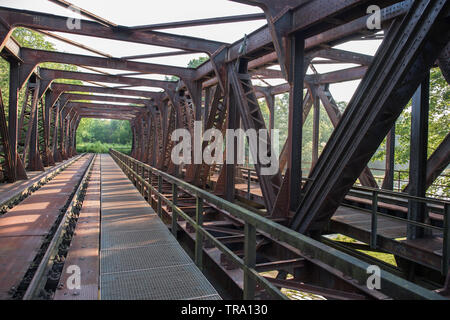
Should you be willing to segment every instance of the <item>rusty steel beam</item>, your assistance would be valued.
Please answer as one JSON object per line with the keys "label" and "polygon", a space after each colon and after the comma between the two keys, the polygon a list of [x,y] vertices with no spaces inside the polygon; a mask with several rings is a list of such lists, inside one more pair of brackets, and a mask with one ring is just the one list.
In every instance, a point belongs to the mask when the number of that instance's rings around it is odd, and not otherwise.
{"label": "rusty steel beam", "polygon": [[172,52],[167,52],[148,54],[139,55],[127,56],[121,57],[121,59],[130,60],[142,59],[155,58],[162,57],[173,56],[193,54],[195,52],[189,51],[191,52],[183,51],[170,51]]}
{"label": "rusty steel beam", "polygon": [[80,118],[91,118],[104,119],[123,120],[131,120],[135,118],[135,116],[133,115],[121,114],[101,113],[93,113],[82,111],[80,111],[79,114]]}
{"label": "rusty steel beam", "polygon": [[106,102],[121,103],[125,103],[142,106],[150,104],[150,100],[144,99],[129,98],[112,96],[105,96],[85,94],[63,93],[60,97],[61,105],[63,106],[70,101],[99,101]]}
{"label": "rusty steel beam", "polygon": [[21,68],[21,80],[23,84],[39,64],[45,62],[51,62],[68,64],[83,65],[113,69],[132,71],[146,72],[156,74],[163,74],[179,76],[181,78],[188,80],[192,78],[195,72],[193,69],[146,63],[129,61],[112,58],[105,58],[82,55],[56,52],[50,51],[31,49],[25,48],[21,48],[21,57],[26,63]]}
{"label": "rusty steel beam", "polygon": [[[305,39],[305,50],[308,52],[324,44],[330,43],[337,44],[347,37],[360,31],[367,30],[367,20],[368,16],[365,15],[352,21],[335,27],[331,29]],[[245,45],[247,53],[252,54],[257,52],[262,48],[273,46],[273,39],[268,26],[259,29],[250,34],[245,38],[238,41],[228,47],[228,53],[226,61],[230,62],[239,57],[240,48]],[[396,18],[405,14],[409,9],[413,0],[406,0],[381,9],[381,18],[384,28],[391,21]],[[213,72],[213,67],[211,63],[207,63],[200,66],[197,70],[196,79],[204,77]],[[277,55],[273,52],[270,57],[272,62],[277,60]],[[332,1],[333,5],[339,1]],[[272,3],[276,5],[278,1]],[[252,68],[250,63],[248,68]]]}
{"label": "rusty steel beam", "polygon": [[257,20],[265,20],[266,16],[263,14],[247,14],[243,15],[228,16],[213,18],[200,19],[184,21],[164,23],[131,27],[130,28],[131,30],[136,31],[148,31],[162,29],[169,29],[189,27],[198,26],[229,23],[238,22],[252,21]]}
{"label": "rusty steel beam", "polygon": [[92,93],[109,94],[127,96],[135,96],[144,98],[148,98],[156,100],[160,100],[163,94],[159,92],[154,92],[138,90],[124,89],[119,89],[109,88],[90,86],[76,85],[70,84],[54,83],[51,87],[52,90],[60,94],[64,92],[73,92]]}
{"label": "rusty steel beam", "polygon": [[34,30],[42,34],[47,36],[72,45],[77,47],[91,52],[108,58],[112,58],[112,56],[108,54],[85,45],[66,38],[56,34],[54,34],[50,32],[42,30]]}
{"label": "rusty steel beam", "polygon": [[12,162],[12,156],[10,146],[9,136],[8,131],[5,110],[1,90],[0,91],[0,145],[2,148],[2,155],[0,155],[4,157],[3,169],[1,164],[0,168],[4,173],[4,177],[8,182],[12,182],[11,172],[13,171]]}
{"label": "rusty steel beam", "polygon": [[142,107],[128,106],[124,105],[108,104],[97,103],[75,102],[70,102],[67,104],[67,108],[79,108],[83,108],[102,109],[106,109],[112,111],[119,112],[123,111],[139,113],[146,110]]}
{"label": "rusty steel beam", "polygon": [[[450,134],[448,134],[441,143],[427,160],[426,169],[425,190],[428,189],[439,176],[447,167],[450,163]],[[408,184],[402,191],[409,193],[410,185]]]}
{"label": "rusty steel beam", "polygon": [[[333,99],[331,93],[328,89],[324,90],[320,85],[317,89],[318,95],[323,105],[334,128],[337,127],[342,117],[341,113]],[[378,188],[378,185],[370,169],[366,166],[363,171],[359,177],[359,179],[362,185],[374,188]]]}
{"label": "rusty steel beam", "polygon": [[95,81],[107,83],[122,84],[128,84],[136,86],[140,86],[157,87],[166,90],[175,88],[176,82],[171,81],[155,80],[150,79],[130,78],[117,75],[107,75],[69,71],[41,68],[40,68],[38,73],[42,81],[40,92],[40,96],[42,96],[54,80],[59,79],[69,79],[85,81]]}
{"label": "rusty steel beam", "polygon": [[439,67],[441,70],[443,75],[447,82],[448,83],[450,83],[450,42],[442,51],[439,57],[438,63]]}
{"label": "rusty steel beam", "polygon": [[0,18],[4,20],[11,28],[19,27],[67,33],[116,40],[132,42],[151,45],[174,48],[183,50],[196,52],[201,51],[211,55],[225,45],[224,43],[191,37],[152,31],[141,32],[139,31],[134,31],[128,27],[122,26],[105,26],[94,21],[80,19],[80,23],[82,27],[78,29],[76,28],[71,29],[67,28],[67,21],[68,17],[54,15],[38,12],[0,7]]}
{"label": "rusty steel beam", "polygon": [[356,80],[363,78],[368,68],[369,67],[363,66],[351,68],[320,74],[313,76],[312,82],[320,84],[327,84],[343,82],[349,81]]}
{"label": "rusty steel beam", "polygon": [[352,63],[359,64],[367,66],[371,64],[373,60],[373,56],[343,50],[331,48],[328,48],[315,52],[314,56],[328,59],[346,63]]}
{"label": "rusty steel beam", "polygon": [[118,26],[116,25],[118,24],[113,23],[90,12],[67,1],[63,0],[49,0],[49,1],[54,3],[65,8],[67,8],[77,12],[82,15],[88,17],[88,18],[107,26],[112,27]]}
{"label": "rusty steel beam", "polygon": [[379,50],[377,57],[358,88],[340,122],[330,138],[310,176],[311,180],[304,188],[305,195],[293,219],[291,227],[300,232],[319,231],[324,227],[373,155],[418,86],[429,72],[442,49],[448,44],[450,27],[449,22],[443,18],[448,9],[448,4],[444,1],[431,2],[424,0],[414,2],[402,21],[394,24]]}

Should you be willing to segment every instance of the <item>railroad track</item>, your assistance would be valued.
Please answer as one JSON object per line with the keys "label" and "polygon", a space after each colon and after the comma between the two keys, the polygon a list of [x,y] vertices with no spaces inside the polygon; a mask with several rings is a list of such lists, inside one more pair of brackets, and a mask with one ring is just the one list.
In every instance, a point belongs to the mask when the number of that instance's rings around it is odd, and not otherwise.
{"label": "railroad track", "polygon": [[60,164],[41,175],[36,181],[18,193],[12,196],[8,199],[0,202],[0,216],[6,213],[11,209],[20,203],[51,180],[61,172],[65,170],[70,165],[85,155],[83,154],[74,157]]}
{"label": "railroad track", "polygon": [[[7,258],[8,254],[0,258],[0,267],[6,266],[0,274],[0,297],[10,299],[22,300],[43,299],[51,299],[57,287],[64,264],[82,205],[93,164],[97,156],[89,154],[78,158],[73,161],[66,172],[60,176],[56,175],[54,183],[50,182],[41,190],[15,206],[16,207],[1,218],[8,219],[21,219],[21,208],[30,205],[42,203],[44,197],[48,198],[48,212],[42,210],[36,220],[43,219],[29,226],[29,230],[13,232],[4,235],[0,251],[8,250],[8,242],[14,237],[19,243],[24,238],[25,246],[18,244],[15,252],[10,250],[11,260]],[[57,192],[58,184],[66,180],[64,187],[61,192]],[[28,269],[16,271],[14,264],[23,264],[22,268]],[[17,254],[27,258],[25,263],[17,258]],[[34,242],[33,246],[27,245],[30,241]],[[52,199],[55,199],[52,207]]]}
{"label": "railroad track", "polygon": [[95,155],[90,160],[89,166],[85,171],[63,215],[59,217],[55,224],[59,224],[55,231],[43,257],[23,297],[24,300],[45,299],[51,299],[57,287],[69,248],[86,192],[92,167],[97,156]]}

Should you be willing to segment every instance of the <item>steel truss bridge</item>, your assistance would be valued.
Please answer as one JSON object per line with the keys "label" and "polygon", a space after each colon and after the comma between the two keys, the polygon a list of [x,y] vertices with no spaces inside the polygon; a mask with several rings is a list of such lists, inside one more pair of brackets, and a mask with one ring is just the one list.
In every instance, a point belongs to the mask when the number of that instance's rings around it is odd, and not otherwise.
{"label": "steel truss bridge", "polygon": [[[134,204],[147,214],[134,213],[136,235],[149,236],[144,226],[165,222],[176,241],[170,242],[183,257],[187,253],[194,262],[172,281],[198,278],[204,292],[192,293],[195,283],[186,288],[186,297],[265,299],[286,297],[281,288],[306,292],[332,299],[439,299],[449,297],[450,201],[427,197],[425,192],[446,169],[450,160],[450,139],[448,134],[438,148],[427,158],[430,69],[439,67],[448,84],[450,79],[449,2],[445,0],[373,0],[230,0],[262,9],[263,13],[139,26],[121,26],[79,7],[81,28],[67,28],[67,17],[0,6],[0,54],[9,64],[9,95],[7,101],[0,98],[0,181],[0,202],[3,206],[0,227],[0,264],[0,298],[96,298],[99,289],[103,298],[156,298],[148,295],[129,296],[130,288],[121,288],[122,296],[109,296],[111,271],[124,265],[108,265],[104,254],[120,237],[110,231],[120,226],[104,224],[122,209],[124,216]],[[173,130],[183,128],[194,134],[194,121],[202,121],[203,130],[250,129],[274,129],[276,95],[289,92],[288,138],[279,156],[279,170],[270,176],[262,174],[267,165],[258,162],[252,167],[229,164],[174,164],[171,160]],[[134,137],[130,156],[111,149],[109,156],[76,155],[76,131],[82,118],[99,118],[128,120]],[[84,251],[73,251],[71,246],[81,245],[73,229],[82,228],[83,214],[91,217],[95,232],[112,242],[92,244],[97,253],[87,262],[95,275],[79,294],[64,296],[55,289],[64,279],[64,258],[79,261]],[[232,44],[158,31],[187,27],[247,21],[266,20],[267,24]],[[412,98],[411,149],[408,184],[400,192],[394,191],[395,122]],[[59,35],[63,33],[176,49],[168,52],[124,57],[116,57]],[[19,45],[11,33],[20,26],[92,52],[94,56],[32,49]],[[196,69],[135,61],[141,59],[181,55],[202,52],[210,58]],[[342,114],[328,87],[332,84],[358,79],[362,81]],[[302,169],[302,127],[311,110],[313,114],[312,169]],[[375,56],[337,49],[337,45],[356,40],[367,41],[383,40]],[[386,137],[386,170],[382,181],[377,181],[367,165]],[[335,129],[323,150],[319,154],[319,124],[321,104]],[[367,7],[373,3],[380,7],[382,31],[367,29]],[[23,218],[28,204],[39,214],[56,209],[53,220],[34,224]],[[373,291],[366,286],[368,266],[377,265],[381,270],[381,288]],[[92,72],[56,70],[39,66],[45,62],[74,65]],[[317,73],[315,65],[352,64],[356,66],[326,73]],[[160,248],[158,255],[143,252],[138,262],[148,268],[165,251]],[[392,254],[396,265],[379,260],[366,252]],[[271,116],[267,126],[258,101],[264,97]],[[176,76],[177,81],[147,79],[140,76],[150,74]],[[254,85],[256,79],[265,84],[267,79],[284,79],[283,85]],[[164,276],[170,284],[174,272],[142,279],[143,284]],[[343,234],[358,241],[350,243],[333,239],[332,234]],[[54,81],[62,79],[76,80],[93,85],[73,85]],[[10,240],[11,236],[21,239],[31,235],[35,244]],[[65,190],[59,197],[50,191],[63,183]],[[173,288],[156,297],[176,298]],[[64,0],[51,0],[62,7],[76,7]],[[132,87],[157,87],[160,91],[137,90]],[[112,269],[97,270],[99,260]],[[42,207],[43,201],[54,201],[54,207]],[[115,74],[102,69],[123,70],[127,73]],[[19,107],[19,92],[24,92],[24,102]],[[202,152],[212,143],[203,141]],[[129,199],[120,196],[120,190],[130,195]],[[16,270],[15,261],[25,266]],[[122,231],[135,229],[120,225]]]}

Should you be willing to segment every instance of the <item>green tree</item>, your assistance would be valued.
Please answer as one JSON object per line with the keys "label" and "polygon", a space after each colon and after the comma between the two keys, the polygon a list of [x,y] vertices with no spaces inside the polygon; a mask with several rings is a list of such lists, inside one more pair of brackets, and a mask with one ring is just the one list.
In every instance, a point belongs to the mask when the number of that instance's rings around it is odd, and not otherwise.
{"label": "green tree", "polygon": [[[15,29],[12,34],[12,37],[22,46],[27,48],[51,51],[56,51],[56,46],[51,42],[46,40],[44,35],[28,29],[20,27]],[[6,106],[8,105],[9,93],[9,63],[1,57],[0,60],[0,88],[3,96],[3,100]],[[78,70],[76,66],[56,63],[43,63],[39,66],[47,68],[74,71]],[[23,105],[25,88],[23,87],[19,94],[19,107]],[[68,83],[81,84],[81,81],[67,80],[59,80],[56,82],[63,82]],[[8,113],[8,108],[6,108],[6,112]]]}
{"label": "green tree", "polygon": [[209,60],[209,57],[205,56],[201,56],[201,57],[190,60],[187,66],[189,68],[196,68],[205,62]]}

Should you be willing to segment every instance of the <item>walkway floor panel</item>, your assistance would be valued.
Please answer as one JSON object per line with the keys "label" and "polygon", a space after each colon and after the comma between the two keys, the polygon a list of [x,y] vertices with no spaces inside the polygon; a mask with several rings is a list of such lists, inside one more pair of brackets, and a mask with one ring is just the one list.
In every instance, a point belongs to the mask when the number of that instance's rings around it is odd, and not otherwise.
{"label": "walkway floor panel", "polygon": [[216,291],[182,248],[153,210],[109,155],[101,155],[101,162],[102,171],[101,180],[101,229],[100,292],[101,299],[108,300],[151,299],[164,300],[187,299],[221,299]]}

